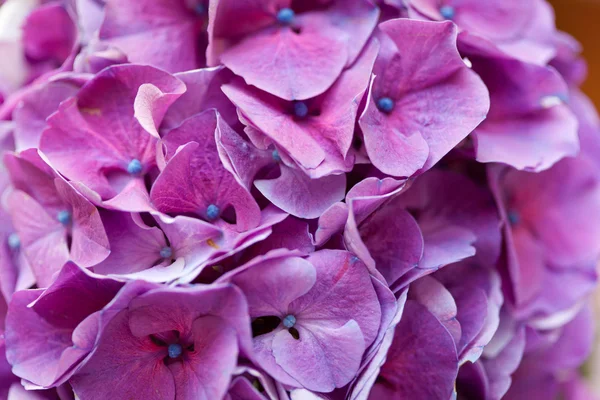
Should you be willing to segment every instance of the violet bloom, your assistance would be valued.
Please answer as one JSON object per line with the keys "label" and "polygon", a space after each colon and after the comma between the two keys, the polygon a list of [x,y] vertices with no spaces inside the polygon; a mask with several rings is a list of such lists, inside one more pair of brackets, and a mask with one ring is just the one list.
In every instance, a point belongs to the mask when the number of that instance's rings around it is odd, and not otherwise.
{"label": "violet bloom", "polygon": [[368,86],[374,61],[379,47],[371,42],[353,66],[342,73],[330,89],[319,96],[300,101],[287,101],[243,83],[241,79],[223,87],[223,91],[238,108],[242,119],[246,124],[259,130],[276,144],[279,149],[285,150],[303,170],[313,178],[350,171],[354,163],[354,157],[350,152],[354,135],[356,119],[360,102]]}
{"label": "violet bloom", "polygon": [[156,145],[158,134],[156,130],[170,104],[186,90],[183,83],[169,74],[148,66],[132,65],[117,65],[104,70],[83,86],[76,96],[62,103],[57,113],[47,120],[51,127],[42,134],[40,148],[48,158],[52,166],[69,179],[82,184],[87,196],[94,198],[96,202],[103,202],[106,207],[132,211],[146,211],[151,209],[144,180],[145,175],[156,167]]}
{"label": "violet bloom", "polygon": [[415,217],[423,234],[424,240],[424,252],[417,268],[422,272],[414,271],[404,279],[405,284],[421,275],[426,270],[436,269],[472,256],[474,262],[489,267],[495,265],[500,253],[501,240],[500,221],[493,197],[490,191],[457,172],[434,170],[419,177],[406,191],[399,195],[399,199],[393,203],[408,210]]}
{"label": "violet bloom", "polygon": [[174,75],[186,85],[187,89],[171,106],[168,110],[161,125],[161,131],[168,131],[179,126],[182,122],[188,118],[212,108],[217,109],[220,115],[230,127],[237,128],[240,124],[235,107],[225,95],[221,89],[223,85],[229,83],[234,77],[233,73],[223,66],[198,69],[179,73]]}
{"label": "violet bloom", "polygon": [[23,95],[12,113],[12,118],[14,122],[15,151],[22,151],[31,148],[35,148],[39,147],[41,135],[47,126],[46,119],[58,109],[60,103],[66,99],[76,94],[80,87],[79,83],[74,79],[70,79],[65,77],[60,79],[54,79],[44,83]]}
{"label": "violet bloom", "polygon": [[564,159],[550,169],[536,174],[501,168],[491,170],[491,181],[504,224],[505,240],[512,301],[516,308],[518,318],[533,317],[545,317],[570,308],[595,287],[596,279],[595,266],[600,250],[600,226],[594,222],[600,216],[600,186],[594,164],[585,157]]}
{"label": "violet bloom", "polygon": [[356,185],[347,195],[348,215],[341,209],[332,208],[320,219],[317,234],[321,234],[325,224],[334,225],[344,221],[344,240],[348,248],[355,252],[369,267],[375,276],[381,276],[396,293],[411,282],[444,266],[470,257],[479,252],[477,259],[485,265],[494,265],[499,253],[500,237],[498,216],[490,193],[463,176],[452,172],[432,171],[418,178],[414,184],[406,190],[396,182],[387,178],[383,180],[369,178]]}
{"label": "violet bloom", "polygon": [[243,0],[212,1],[209,13],[209,44],[207,55],[209,65],[215,65],[221,62],[248,83],[285,100],[304,100],[321,94],[331,86],[343,70],[354,62],[376,25],[379,14],[379,9],[367,0],[331,0],[321,1],[287,0],[270,0],[262,2]]}
{"label": "violet bloom", "polygon": [[7,198],[7,208],[11,215],[16,234],[13,246],[21,248],[30,264],[39,287],[47,287],[52,281],[54,276],[68,260],[72,260],[82,266],[88,267],[105,259],[109,253],[108,240],[98,210],[68,182],[42,160],[37,150],[31,148],[20,155],[6,154],[4,160],[10,173],[14,189],[9,191]]}
{"label": "violet bloom", "polygon": [[267,137],[249,125],[245,130],[252,143],[245,140],[233,130],[229,129],[219,130],[217,134],[217,145],[223,161],[235,174],[248,190],[254,185],[264,196],[276,206],[293,215],[301,218],[310,219],[318,217],[330,206],[344,197],[346,186],[346,174],[324,176],[318,179],[314,179],[307,175],[283,149],[277,146]]}
{"label": "violet bloom", "polygon": [[460,30],[466,32],[468,36],[461,35],[461,39],[468,41],[482,47],[495,47],[509,56],[528,62],[544,65],[555,55],[554,36],[556,31],[552,7],[544,0],[521,1],[517,0],[489,0],[484,3],[476,0],[408,0],[409,17],[417,19],[423,19],[439,21],[450,20],[456,24]]}
{"label": "violet bloom", "polygon": [[102,212],[102,219],[105,226],[110,245],[111,253],[105,260],[93,266],[94,272],[105,275],[114,275],[162,282],[175,280],[184,274],[184,270],[194,269],[204,262],[219,249],[224,246],[224,233],[213,225],[198,219],[182,216],[173,218],[157,213],[154,218],[154,225],[147,225],[139,215],[119,212]]}
{"label": "violet bloom", "polygon": [[579,141],[577,135],[577,121],[567,104],[569,96],[567,85],[554,69],[521,62],[496,51],[487,49],[483,50],[471,45],[465,45],[460,48],[468,57],[475,71],[480,75],[490,91],[491,105],[488,117],[473,133],[475,156],[479,162],[501,162],[519,169],[538,171],[548,168],[563,157],[576,155],[579,150]]}
{"label": "violet bloom", "polygon": [[551,60],[549,64],[556,69],[571,87],[575,87],[581,85],[587,76],[587,65],[581,54],[583,50],[582,46],[577,40],[567,33],[558,31],[555,35],[556,52],[555,57]]}
{"label": "violet bloom", "polygon": [[437,318],[424,306],[413,300],[407,300],[403,310],[402,317],[395,330],[391,332],[393,339],[386,356],[380,361],[384,362],[369,395],[369,399],[375,400],[380,399],[450,399],[453,392],[453,388],[458,369],[458,359],[454,341],[451,335]]}
{"label": "violet bloom", "polygon": [[525,346],[525,325],[516,321],[505,307],[500,314],[500,322],[498,328],[490,342],[486,346],[483,351],[482,357],[473,363],[465,363],[461,365],[456,382],[457,391],[461,398],[477,400],[481,399],[490,400],[498,400],[504,397],[511,384],[513,374],[521,361]]}
{"label": "violet bloom", "polygon": [[[220,399],[225,395],[237,362],[238,352],[250,352],[250,323],[247,312],[247,304],[240,290],[230,285],[197,286],[185,288],[159,287],[124,301],[120,310],[115,310],[115,315],[103,328],[97,341],[95,351],[86,363],[70,380],[76,394],[82,399],[141,398],[150,400],[199,399]],[[121,302],[120,295],[114,301]]]}
{"label": "violet bloom", "polygon": [[206,30],[208,11],[208,0],[138,0],[133,2],[116,0],[107,0],[104,11],[106,15],[99,30],[99,39],[104,43],[114,46],[123,51],[131,63],[148,64],[172,72],[186,71],[205,65],[205,51],[208,41]]}
{"label": "violet bloom", "polygon": [[[360,399],[370,389],[370,399],[388,398],[392,399],[419,398],[449,399],[455,389],[454,385],[460,363],[476,361],[481,354],[483,347],[489,342],[497,328],[499,308],[502,301],[499,276],[491,270],[468,264],[459,264],[448,267],[439,273],[419,279],[411,285],[407,299],[404,293],[399,299],[401,316],[387,333],[381,348],[361,375],[349,394],[348,399]],[[465,282],[461,277],[472,276]]]}
{"label": "violet bloom", "polygon": [[8,308],[7,302],[4,297],[0,296],[0,369],[0,398],[5,399],[7,398],[9,391],[12,385],[19,382],[19,378],[11,372],[11,366],[6,358],[5,331],[5,321]]}
{"label": "violet bloom", "polygon": [[253,261],[223,277],[223,281],[230,281],[242,289],[248,300],[254,339],[254,359],[258,365],[280,382],[295,387],[302,387],[319,392],[329,392],[350,382],[358,371],[364,353],[378,336],[382,313],[380,303],[367,269],[357,258],[345,251],[323,250],[312,254],[305,260],[285,251],[274,251]]}
{"label": "violet bloom", "polygon": [[462,140],[485,118],[489,108],[489,96],[484,84],[464,63],[456,47],[457,29],[451,22],[437,23],[398,19],[381,24],[381,49],[373,71],[375,75],[369,94],[367,106],[359,120],[364,137],[365,148],[372,164],[385,174],[401,177],[409,177],[417,172],[429,169]]}
{"label": "violet bloom", "polygon": [[263,372],[252,367],[242,364],[237,367],[235,372],[237,376],[232,379],[227,395],[224,398],[224,400],[288,400],[289,397],[286,391],[280,383],[274,380]]}
{"label": "violet bloom", "polygon": [[593,316],[589,307],[585,307],[570,322],[559,328],[551,330],[535,330],[531,328],[527,328],[527,342],[523,359],[518,369],[513,375],[513,382],[506,396],[511,399],[520,400],[530,399],[536,396],[549,399],[557,398],[560,391],[560,382],[578,368],[590,354],[594,338]]}
{"label": "violet bloom", "polygon": [[0,51],[3,55],[0,65],[0,98],[9,95],[40,76],[61,66],[69,57],[76,43],[77,31],[75,24],[66,6],[57,1],[49,2],[44,2],[37,0],[9,0],[0,5],[0,25],[3,29],[0,33]]}
{"label": "violet bloom", "polygon": [[0,275],[2,278],[0,281],[0,294],[4,301],[9,301],[12,295],[15,291],[29,288],[35,284],[35,279],[21,245],[21,240],[12,223],[10,216],[2,206],[0,206]]}
{"label": "violet bloom", "polygon": [[185,120],[182,124],[165,135],[162,141],[165,151],[166,165],[151,189],[151,200],[158,210],[165,213],[194,214],[209,222],[222,226],[230,225],[237,231],[243,232],[256,227],[259,223],[261,215],[260,208],[247,189],[238,182],[235,175],[221,162],[215,138],[219,131],[231,129],[214,110],[209,110]]}
{"label": "violet bloom", "polygon": [[13,367],[13,373],[39,387],[52,387],[65,382],[94,347],[98,327],[100,312],[112,299],[124,284],[114,280],[90,275],[74,264],[68,263],[62,269],[55,282],[45,290],[38,289],[16,292],[10,304],[6,322],[7,359]]}

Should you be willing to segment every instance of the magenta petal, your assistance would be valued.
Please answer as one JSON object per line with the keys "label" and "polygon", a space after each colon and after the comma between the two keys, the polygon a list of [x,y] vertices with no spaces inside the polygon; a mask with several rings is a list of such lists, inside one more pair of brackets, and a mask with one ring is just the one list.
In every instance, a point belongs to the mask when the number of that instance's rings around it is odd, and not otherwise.
{"label": "magenta petal", "polygon": [[284,150],[303,168],[314,178],[350,170],[355,159],[349,153],[355,129],[355,122],[360,102],[366,90],[378,47],[372,42],[353,66],[342,73],[334,85],[322,95],[304,102],[308,109],[308,115],[303,118],[296,117],[293,112],[294,104],[280,99],[238,81],[232,84],[224,86],[224,92],[238,108],[243,117],[249,124],[262,132]]}
{"label": "magenta petal", "polygon": [[[421,227],[424,231],[433,231],[442,228],[446,225],[471,231],[476,237],[476,241],[472,244],[476,250],[475,258],[485,265],[491,265],[496,262],[500,254],[501,240],[500,222],[497,208],[494,203],[493,196],[487,188],[478,185],[470,179],[456,172],[437,170],[432,170],[419,177],[401,197],[400,201],[404,207],[418,214],[418,220]],[[465,231],[465,241],[463,249],[467,254],[472,250]]]}
{"label": "magenta petal", "polygon": [[[262,26],[267,26],[253,34],[248,35],[232,47],[225,49],[220,55],[221,61],[237,75],[243,77],[246,82],[278,97],[288,100],[302,100],[317,96],[329,88],[337,78],[344,67],[353,63],[375,26],[379,14],[378,9],[368,2],[361,0],[337,1],[324,9],[297,14],[295,24],[301,33],[297,33],[290,27],[277,25],[273,14],[270,27],[266,20]],[[223,37],[225,33],[221,25],[233,14],[226,3],[214,8],[213,25],[209,26],[209,33],[213,42],[211,50],[209,47],[209,62],[214,62],[214,56],[210,54],[218,45],[219,37]],[[261,10],[264,19],[269,11]]]}
{"label": "magenta petal", "polygon": [[[577,135],[577,120],[567,105],[562,103],[568,98],[568,91],[565,83],[557,72],[551,68],[523,63],[507,57],[493,56],[483,51],[466,46],[464,50],[473,64],[474,71],[478,72],[490,90],[491,106],[488,118],[474,131],[475,147],[477,160],[483,162],[502,162],[519,169],[538,171],[547,169],[563,157],[575,155],[579,149],[579,141]],[[513,79],[516,75],[522,78],[517,80]]]}
{"label": "magenta petal", "polygon": [[260,171],[269,166],[275,166],[276,162],[273,155],[273,151],[259,149],[252,144],[245,140],[227,124],[218,124],[216,132],[217,147],[222,161],[228,170],[235,172],[237,179],[243,183],[244,187],[250,189],[255,178]]}
{"label": "magenta petal", "polygon": [[321,246],[324,244],[335,234],[343,231],[345,225],[348,218],[348,206],[344,203],[335,203],[320,215],[318,221],[318,227],[314,235],[313,241],[315,245]]}
{"label": "magenta petal", "polygon": [[352,320],[340,327],[318,323],[298,325],[299,340],[294,339],[288,331],[282,330],[275,334],[272,346],[276,362],[288,373],[296,378],[300,384],[308,389],[320,392],[331,392],[334,388],[344,386],[353,378],[360,364],[364,347],[364,342],[361,331],[356,321]]}
{"label": "magenta petal", "polygon": [[83,267],[90,267],[104,260],[110,253],[109,246],[109,242],[98,210],[86,199],[61,177],[55,179],[55,183],[58,193],[62,198],[65,203],[70,205],[72,209],[72,226],[70,250],[71,260]]}
{"label": "magenta petal", "polygon": [[437,269],[446,265],[454,263],[475,255],[476,251],[473,245],[477,237],[469,230],[459,227],[449,225],[443,226],[426,226],[423,227],[424,248],[423,257],[419,263],[418,268],[425,270]]}
{"label": "magenta petal", "polygon": [[461,338],[462,334],[461,325],[457,319],[457,315],[458,311],[456,302],[451,293],[436,279],[428,275],[417,280],[411,284],[409,292],[409,299],[414,300],[427,308],[429,312],[433,314],[448,331],[452,336],[457,346]]}
{"label": "magenta petal", "polygon": [[424,166],[429,154],[429,146],[422,136],[415,132],[411,134],[402,132],[388,126],[387,117],[382,115],[377,109],[375,101],[375,94],[371,88],[368,95],[368,104],[359,121],[362,130],[364,134],[365,144],[371,163],[381,171],[392,176],[408,177]]}
{"label": "magenta petal", "polygon": [[[230,205],[235,210],[236,230],[243,231],[256,227],[260,220],[260,209],[250,194],[222,164],[215,140],[215,130],[218,124],[225,124],[214,111],[208,111],[187,120],[179,127],[171,131],[164,139],[167,149],[168,164],[156,181],[151,191],[152,200],[159,210],[166,213],[190,213],[197,214],[210,221],[220,218]],[[213,216],[208,213],[209,206],[216,207],[218,214]]]}
{"label": "magenta petal", "polygon": [[168,111],[163,122],[164,127],[170,129],[175,128],[186,119],[194,115],[212,108],[217,109],[227,123],[233,126],[238,120],[235,107],[227,98],[221,90],[221,86],[229,82],[232,78],[233,74],[223,66],[200,69],[175,74],[175,76],[185,84],[187,88],[186,92],[174,102]]}
{"label": "magenta petal", "polygon": [[236,331],[226,324],[220,318],[212,316],[205,316],[194,320],[192,328],[194,335],[194,348],[199,350],[190,354],[188,359],[182,362],[173,363],[169,367],[173,375],[176,389],[176,398],[184,400],[209,400],[222,398],[225,394],[237,361],[238,351]]}
{"label": "magenta petal", "polygon": [[[336,37],[337,31],[326,25],[326,21],[319,21],[314,18],[304,18],[301,34],[296,34],[291,29],[275,27],[269,28],[243,40],[240,44],[224,52],[221,56],[222,62],[236,74],[243,77],[248,83],[287,100],[301,100],[316,96],[324,92],[337,78],[346,64],[348,56],[342,44]],[[308,63],[303,61],[307,59],[312,61]]]}
{"label": "magenta petal", "polygon": [[397,281],[404,274],[417,266],[427,250],[427,241],[423,242],[424,238],[417,223],[411,215],[406,211],[395,207],[393,201],[373,213],[368,220],[359,226],[359,234],[374,260],[378,269],[390,285]]}
{"label": "magenta petal", "polygon": [[403,316],[395,331],[394,341],[388,353],[387,360],[383,366],[379,378],[383,383],[376,383],[371,392],[370,399],[390,398],[425,399],[450,399],[458,370],[458,362],[453,340],[451,336],[435,317],[423,306],[414,301],[408,300],[404,308]]}
{"label": "magenta petal", "polygon": [[26,94],[13,112],[13,119],[15,123],[15,146],[17,151],[38,147],[42,133],[46,126],[46,118],[58,109],[60,102],[75,94],[78,88],[70,82],[57,80],[49,82],[34,90]]}
{"label": "magenta petal", "polygon": [[[531,2],[524,2],[517,0],[491,0],[483,4],[477,0],[457,1],[451,0],[443,3],[453,8],[454,12],[452,19],[460,28],[474,34],[499,42],[514,40],[518,38],[523,32],[536,11]],[[444,18],[440,12],[440,3],[433,0],[410,0],[410,4],[421,13],[433,19],[439,20]]]}
{"label": "magenta petal", "polygon": [[[374,72],[377,76],[373,82],[368,105],[359,121],[364,135],[367,152],[374,165],[383,172],[395,176],[410,176],[418,170],[430,168],[470,133],[485,117],[489,109],[489,97],[486,87],[478,77],[465,66],[456,47],[457,30],[451,22],[436,23],[398,19],[381,24],[381,29],[386,35],[382,40],[382,50],[376,63]],[[375,102],[384,97],[388,97],[395,103],[389,113],[380,112]]]}
{"label": "magenta petal", "polygon": [[103,212],[102,217],[107,233],[111,251],[109,256],[102,262],[93,267],[95,272],[101,274],[128,274],[145,270],[163,262],[159,252],[168,245],[164,235],[158,227],[149,227],[136,223],[131,214],[118,212]]}
{"label": "magenta petal", "polygon": [[52,281],[55,274],[70,259],[67,241],[67,233],[65,227],[55,218],[50,216],[38,203],[22,191],[12,191],[8,197],[8,209],[13,217],[13,223],[19,235],[26,256],[29,261],[38,285],[46,288]]}
{"label": "magenta petal", "polygon": [[[141,164],[140,174],[146,174],[156,163],[155,156],[156,140],[142,125],[150,129],[159,124],[166,107],[184,92],[185,88],[182,82],[167,73],[147,66],[133,65],[118,65],[106,69],[97,75],[82,88],[76,98],[72,98],[62,103],[58,111],[48,121],[51,128],[45,131],[41,140],[40,148],[48,158],[52,166],[68,178],[82,183],[105,199],[111,198],[117,195],[123,180],[132,178],[127,166],[135,159]],[[140,109],[145,109],[145,115],[140,116]],[[141,87],[142,97],[136,98]],[[141,125],[136,116],[140,117]]]}
{"label": "magenta petal", "polygon": [[101,309],[108,303],[121,287],[122,283],[107,279],[100,279],[89,276],[74,264],[66,264],[56,280],[46,291],[36,290],[18,292],[13,297],[7,319],[6,339],[8,346],[7,356],[16,374],[40,386],[51,386],[62,380],[68,379],[73,367],[85,357],[92,348],[94,341],[82,340],[84,335],[90,335],[95,338],[97,326],[83,323],[89,315]]}
{"label": "magenta petal", "polygon": [[273,226],[273,232],[269,237],[253,246],[253,248],[248,251],[252,254],[265,254],[271,250],[282,249],[297,250],[305,254],[309,254],[315,251],[315,247],[312,242],[309,230],[309,224],[303,220],[292,217],[289,217],[281,222]]}
{"label": "magenta petal", "polygon": [[264,397],[249,380],[243,377],[234,378],[232,382],[228,392],[224,400],[264,400]]}
{"label": "magenta petal", "polygon": [[23,42],[26,55],[33,60],[52,60],[60,65],[70,54],[76,41],[77,31],[76,27],[66,7],[59,3],[49,3],[41,6],[32,12],[27,18],[23,27]]}
{"label": "magenta petal", "polygon": [[263,195],[275,205],[294,216],[306,219],[312,219],[318,217],[333,204],[343,199],[346,187],[346,178],[345,174],[327,176],[317,179],[312,179],[301,170],[281,165],[281,174],[278,178],[269,180],[258,180],[253,183]]}
{"label": "magenta petal", "polygon": [[[162,359],[166,350],[155,345],[148,337],[138,338],[130,332],[128,324],[128,312],[124,310],[118,313],[104,329],[100,338],[93,356],[70,380],[76,394],[81,398],[87,398],[95,400],[124,396],[128,398],[135,398],[140,397],[151,400],[175,399],[175,386],[171,372],[164,364]],[[110,380],[111,384],[107,385],[105,380]],[[131,377],[135,375],[136,379],[132,381]]]}
{"label": "magenta petal", "polygon": [[[198,55],[197,36],[200,31],[199,26],[200,20],[183,0],[172,1],[168,0],[143,0],[132,3],[126,3],[116,0],[108,0],[105,7],[105,17],[99,32],[99,38],[123,50],[127,55],[129,60],[134,63],[149,64],[171,72],[176,72],[195,69]],[[171,45],[177,43],[176,49]]]}
{"label": "magenta petal", "polygon": [[[230,276],[224,276],[222,280],[229,280],[242,289],[247,298],[250,316],[254,318],[264,316],[279,315],[290,307],[291,302],[308,292],[316,282],[316,272],[314,267],[306,260],[296,257],[291,257],[289,253],[270,253],[262,257],[257,257],[252,261],[232,272]],[[277,288],[285,288],[285,290],[274,290]]]}
{"label": "magenta petal", "polygon": [[[13,368],[14,373],[42,385],[51,385],[64,371],[58,371],[57,365],[62,353],[65,349],[72,345],[70,331],[58,329],[47,323],[32,310],[26,307],[41,294],[42,290],[36,291],[23,291],[15,294],[11,303],[11,311],[8,315],[8,329],[6,333],[9,346],[7,357]],[[42,338],[51,338],[52,345],[48,346]],[[42,331],[38,332],[41,327]]]}
{"label": "magenta petal", "polygon": [[202,287],[173,289],[166,287],[154,290],[138,297],[132,301],[129,307],[129,326],[133,335],[137,337],[174,330],[179,331],[182,337],[192,333],[194,321],[198,318],[207,315],[217,317],[236,330],[240,341],[245,349],[249,349],[250,331],[250,325],[246,309],[246,302],[240,290],[231,285],[215,285]]}
{"label": "magenta petal", "polygon": [[173,253],[173,258],[178,258],[182,257],[185,261],[185,266],[186,270],[196,268],[214,254],[222,240],[224,235],[223,231],[213,225],[201,220],[184,216],[179,216],[172,218],[162,214],[154,215],[157,222],[168,239]]}
{"label": "magenta petal", "polygon": [[308,260],[317,270],[317,281],[310,291],[290,304],[290,311],[295,313],[308,330],[308,323],[318,325],[320,321],[335,322],[338,327],[343,325],[349,320],[356,320],[364,336],[365,348],[371,345],[377,335],[381,318],[381,308],[368,271],[364,264],[349,252],[334,250],[321,250],[310,255]]}

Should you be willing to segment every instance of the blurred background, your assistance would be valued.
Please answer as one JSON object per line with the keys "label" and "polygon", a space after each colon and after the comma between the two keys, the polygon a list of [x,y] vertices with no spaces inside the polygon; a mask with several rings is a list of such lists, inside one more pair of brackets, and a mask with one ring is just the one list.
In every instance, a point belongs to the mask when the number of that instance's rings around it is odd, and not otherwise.
{"label": "blurred background", "polygon": [[594,100],[596,107],[600,108],[600,0],[549,0],[554,7],[556,14],[556,20],[558,28],[569,33],[582,43],[584,49],[583,54],[589,65],[589,76],[583,87],[584,92]]}
{"label": "blurred background", "polygon": [[[600,109],[600,0],[548,0],[554,7],[556,15],[556,20],[558,28],[571,34],[583,45],[583,55],[588,63],[588,77],[583,86],[584,91],[595,103],[597,108]],[[596,348],[585,369],[588,381],[596,395],[600,397],[600,296],[600,290],[596,294]]]}

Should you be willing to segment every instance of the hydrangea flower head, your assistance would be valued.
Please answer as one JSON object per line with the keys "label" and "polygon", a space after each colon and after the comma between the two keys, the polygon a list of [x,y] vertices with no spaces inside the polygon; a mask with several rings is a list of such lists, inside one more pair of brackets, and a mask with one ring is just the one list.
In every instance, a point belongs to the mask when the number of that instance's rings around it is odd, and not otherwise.
{"label": "hydrangea flower head", "polygon": [[579,89],[587,71],[577,40],[556,29],[552,8],[545,0],[0,0],[0,400],[30,399],[77,400],[405,400],[590,399],[583,364],[592,349],[593,327],[589,301],[596,286],[600,246],[600,119],[592,103]]}

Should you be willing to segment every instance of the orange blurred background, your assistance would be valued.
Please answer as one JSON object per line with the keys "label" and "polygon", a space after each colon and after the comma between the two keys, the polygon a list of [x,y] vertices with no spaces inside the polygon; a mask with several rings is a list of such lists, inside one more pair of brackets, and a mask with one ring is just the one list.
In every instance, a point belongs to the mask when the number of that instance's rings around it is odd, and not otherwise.
{"label": "orange blurred background", "polygon": [[554,7],[556,15],[556,20],[558,28],[569,33],[582,43],[584,50],[583,54],[589,65],[589,74],[587,79],[583,86],[583,90],[593,99],[597,107],[600,108],[600,0],[549,0]]}

